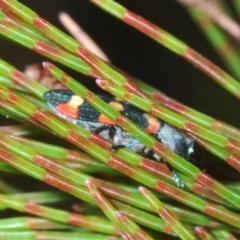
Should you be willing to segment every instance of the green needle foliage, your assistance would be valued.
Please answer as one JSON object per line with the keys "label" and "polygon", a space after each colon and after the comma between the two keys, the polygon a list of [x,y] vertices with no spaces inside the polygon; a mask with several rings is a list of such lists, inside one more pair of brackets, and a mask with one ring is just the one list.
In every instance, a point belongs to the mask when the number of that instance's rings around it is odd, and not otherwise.
{"label": "green needle foliage", "polygon": [[[0,239],[70,239],[238,239],[240,226],[240,173],[240,130],[230,125],[182,104],[171,98],[155,88],[119,70],[111,64],[100,59],[97,55],[50,23],[28,7],[15,0],[0,0],[0,35],[44,56],[43,68],[30,66],[33,76],[20,71],[4,59],[0,59],[0,114],[4,117],[14,119],[13,123],[0,125],[0,212]],[[135,28],[172,52],[196,67],[219,85],[236,99],[240,99],[240,84],[234,77],[239,78],[239,51],[232,42],[239,40],[237,33],[240,29],[232,16],[238,12],[239,4],[233,0],[231,6],[235,4],[237,11],[232,13],[224,1],[215,1],[213,6],[218,15],[210,14],[206,7],[207,0],[195,5],[193,1],[180,1],[206,35],[217,52],[224,61],[229,72],[220,68],[203,56],[182,40],[146,19],[137,15],[119,3],[111,0],[89,0],[94,4],[117,19]],[[98,135],[59,117],[49,109],[43,95],[46,91],[57,88],[70,89],[124,130],[160,156],[165,162],[157,162],[124,148],[113,151],[111,142],[103,139]],[[92,89],[65,70],[63,66],[94,79],[98,87],[181,130],[194,140],[203,153],[197,156],[199,162],[213,160],[214,171],[205,172],[167,148],[140,127],[120,113],[97,96]],[[172,166],[186,186],[178,187],[167,165]],[[57,66],[51,62],[61,63],[61,67]],[[219,175],[218,170],[224,171],[224,175]],[[31,182],[30,189],[25,188]]]}

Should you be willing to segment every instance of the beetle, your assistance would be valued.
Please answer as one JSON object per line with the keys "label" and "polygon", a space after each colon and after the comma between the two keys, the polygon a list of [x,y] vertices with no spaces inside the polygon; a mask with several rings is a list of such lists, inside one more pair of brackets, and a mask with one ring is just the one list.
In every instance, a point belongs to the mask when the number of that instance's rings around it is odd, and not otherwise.
{"label": "beetle", "polygon": [[[105,139],[113,142],[112,149],[117,149],[122,147],[126,147],[140,154],[146,155],[150,155],[156,160],[161,160],[161,157],[142,144],[129,134],[123,131],[123,129],[110,119],[98,111],[82,98],[69,90],[51,90],[43,94],[49,106],[60,116],[88,130],[96,133]],[[191,162],[196,160],[192,157],[194,152],[194,140],[178,129],[155,117],[139,109],[128,102],[120,100],[109,94],[97,94],[97,96],[135,123],[150,134],[165,146],[183,158]],[[174,177],[178,185],[183,187],[184,184],[174,171],[171,169]]]}

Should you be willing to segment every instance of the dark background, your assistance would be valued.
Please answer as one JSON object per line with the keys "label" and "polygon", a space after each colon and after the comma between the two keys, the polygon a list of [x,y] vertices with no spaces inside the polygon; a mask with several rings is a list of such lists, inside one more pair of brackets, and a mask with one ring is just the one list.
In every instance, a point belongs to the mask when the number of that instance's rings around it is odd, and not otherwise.
{"label": "dark background", "polygon": [[[239,113],[238,100],[213,81],[183,59],[172,52],[136,30],[111,16],[86,0],[43,0],[39,1],[23,0],[21,2],[28,6],[39,13],[43,17],[58,27],[62,28],[57,18],[60,11],[65,11],[71,15],[89,34],[101,47],[107,54],[110,58],[113,64],[130,74],[142,80],[166,93],[170,96],[184,103],[205,113],[239,127]],[[173,0],[163,0],[159,1],[151,0],[146,1],[144,0],[133,1],[125,0],[120,2],[134,12],[146,18],[183,41],[222,68],[226,70],[223,64],[195,23],[191,19],[183,7]],[[0,38],[0,57],[21,69],[27,64],[35,62],[40,62],[46,59],[36,54],[29,50],[6,41]],[[84,77],[80,74],[73,75],[83,82]]]}

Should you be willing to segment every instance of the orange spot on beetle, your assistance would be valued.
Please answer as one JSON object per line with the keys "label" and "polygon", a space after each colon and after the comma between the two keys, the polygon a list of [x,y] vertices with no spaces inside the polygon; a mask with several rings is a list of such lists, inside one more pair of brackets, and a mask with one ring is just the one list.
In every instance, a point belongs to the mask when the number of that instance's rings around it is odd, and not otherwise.
{"label": "orange spot on beetle", "polygon": [[101,114],[98,119],[100,123],[102,123],[112,125],[116,125],[116,123],[107,117],[105,115]]}
{"label": "orange spot on beetle", "polygon": [[68,104],[58,104],[57,109],[56,107],[57,111],[58,111],[63,114],[67,116],[68,117],[76,119],[78,118],[78,108],[72,106]]}
{"label": "orange spot on beetle", "polygon": [[158,119],[149,114],[145,113],[144,115],[148,121],[148,127],[145,128],[145,132],[146,131],[151,134],[153,134],[157,133],[158,130],[160,126],[160,121],[158,121]]}

